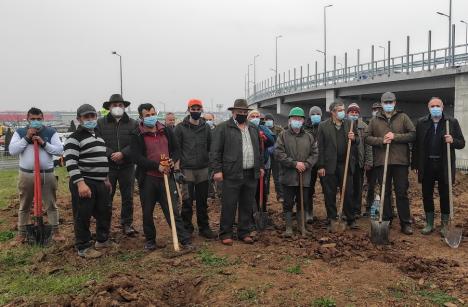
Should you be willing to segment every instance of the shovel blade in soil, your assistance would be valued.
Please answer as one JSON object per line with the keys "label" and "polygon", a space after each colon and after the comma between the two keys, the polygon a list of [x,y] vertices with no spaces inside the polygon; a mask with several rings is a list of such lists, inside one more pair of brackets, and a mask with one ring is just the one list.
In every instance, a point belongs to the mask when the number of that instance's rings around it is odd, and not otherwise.
{"label": "shovel blade in soil", "polygon": [[31,245],[45,246],[50,242],[52,234],[52,229],[51,225],[39,224],[33,224],[29,225],[26,225],[26,241]]}
{"label": "shovel blade in soil", "polygon": [[381,221],[383,222],[375,221],[371,221],[371,234],[370,238],[372,243],[378,245],[386,245],[390,243],[389,240],[389,221]]}
{"label": "shovel blade in soil", "polygon": [[255,213],[254,212],[254,217],[256,228],[256,229],[260,231],[265,230],[268,225],[268,217],[266,213],[262,211],[260,211]]}
{"label": "shovel blade in soil", "polygon": [[449,226],[445,236],[445,242],[452,248],[458,248],[461,242],[462,238],[462,228],[460,228],[456,227],[452,225],[450,226]]}
{"label": "shovel blade in soil", "polygon": [[330,229],[332,233],[340,233],[345,231],[346,229],[346,222],[340,218],[337,220],[331,220]]}

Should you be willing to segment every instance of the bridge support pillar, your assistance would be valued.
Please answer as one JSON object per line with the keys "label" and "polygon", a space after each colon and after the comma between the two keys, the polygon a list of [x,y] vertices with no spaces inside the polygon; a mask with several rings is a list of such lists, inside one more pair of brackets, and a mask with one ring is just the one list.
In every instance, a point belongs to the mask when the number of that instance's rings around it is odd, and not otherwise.
{"label": "bridge support pillar", "polygon": [[[463,134],[467,139],[468,135],[468,74],[463,74],[455,76],[455,88],[454,111],[454,115],[458,120],[460,124]],[[468,165],[468,149],[466,146],[464,149],[456,151],[457,158],[459,163],[464,165]]]}
{"label": "bridge support pillar", "polygon": [[327,90],[326,91],[326,111],[330,110],[329,109],[329,106],[336,101],[336,93],[334,89],[329,89]]}
{"label": "bridge support pillar", "polygon": [[277,110],[277,114],[282,115],[287,117],[288,116],[290,111],[292,107],[290,105],[282,103],[282,99],[281,98],[277,98],[276,102]]}

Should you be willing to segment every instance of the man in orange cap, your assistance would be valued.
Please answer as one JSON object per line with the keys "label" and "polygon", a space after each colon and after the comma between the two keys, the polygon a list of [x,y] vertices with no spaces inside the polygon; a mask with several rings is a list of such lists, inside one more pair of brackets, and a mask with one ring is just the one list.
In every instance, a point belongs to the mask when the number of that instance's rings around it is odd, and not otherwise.
{"label": "man in orange cap", "polygon": [[188,102],[188,111],[190,115],[186,116],[183,121],[176,126],[175,131],[175,135],[179,145],[181,154],[180,165],[183,175],[179,177],[179,183],[185,183],[188,190],[188,196],[183,202],[181,213],[185,228],[188,232],[193,233],[194,229],[192,222],[192,206],[194,199],[196,202],[196,212],[199,235],[212,240],[215,236],[209,226],[209,221],[207,209],[207,201],[209,185],[209,152],[211,140],[211,128],[201,116],[203,109],[203,104],[201,100],[191,98]]}

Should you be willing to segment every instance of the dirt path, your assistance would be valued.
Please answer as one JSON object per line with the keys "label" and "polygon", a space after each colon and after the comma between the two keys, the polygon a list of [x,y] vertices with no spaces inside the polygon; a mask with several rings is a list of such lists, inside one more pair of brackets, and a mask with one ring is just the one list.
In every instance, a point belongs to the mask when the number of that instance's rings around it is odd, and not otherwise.
{"label": "dirt path", "polygon": [[[67,237],[67,243],[48,248],[40,258],[27,269],[35,269],[38,274],[64,270],[69,274],[82,274],[99,270],[98,275],[87,278],[75,292],[44,300],[65,305],[82,306],[86,305],[103,306],[127,304],[135,306],[188,306],[192,305],[211,306],[246,306],[255,305],[280,306],[395,306],[442,306],[450,302],[458,306],[468,306],[468,242],[466,238],[458,249],[449,249],[437,233],[425,237],[418,232],[424,223],[419,187],[412,176],[410,196],[412,211],[416,224],[414,236],[401,236],[397,222],[391,229],[391,246],[374,247],[368,239],[369,220],[361,218],[358,222],[362,229],[348,232],[341,235],[329,234],[324,223],[325,213],[322,196],[319,188],[315,208],[319,221],[312,225],[312,235],[307,239],[296,237],[286,240],[280,235],[284,228],[281,216],[279,203],[272,201],[268,209],[276,226],[257,235],[257,243],[251,246],[237,242],[231,247],[222,246],[218,241],[207,241],[195,236],[194,241],[198,248],[197,252],[174,258],[171,254],[170,233],[160,210],[156,211],[158,241],[168,244],[166,248],[150,253],[142,252],[144,240],[142,236],[141,213],[138,197],[135,197],[135,226],[141,232],[137,238],[124,238],[117,227],[119,210],[115,210],[113,221],[113,237],[120,246],[118,250],[109,251],[103,259],[86,261],[77,257],[72,245],[73,237],[71,211],[68,197],[59,197],[64,232]],[[460,174],[459,180],[454,189],[458,220],[464,224],[464,234],[468,233],[468,178]],[[219,201],[212,201],[210,205],[210,214],[213,228],[218,229]],[[16,208],[12,207],[0,214],[7,217],[10,225],[14,223]],[[30,304],[32,298],[22,297],[13,300],[13,305]],[[7,243],[0,245],[0,249],[7,249]]]}

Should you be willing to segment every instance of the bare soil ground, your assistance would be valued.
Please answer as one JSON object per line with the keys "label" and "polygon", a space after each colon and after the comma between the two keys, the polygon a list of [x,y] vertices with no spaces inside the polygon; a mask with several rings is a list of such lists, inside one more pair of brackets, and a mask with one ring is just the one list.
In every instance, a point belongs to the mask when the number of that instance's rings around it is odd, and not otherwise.
{"label": "bare soil ground", "polygon": [[[11,239],[0,244],[0,281],[0,303],[12,306],[48,304],[70,306],[247,306],[255,305],[284,306],[468,306],[468,238],[464,240],[458,249],[450,249],[436,232],[426,237],[418,233],[424,224],[420,187],[411,174],[410,202],[415,223],[415,235],[407,236],[400,234],[398,222],[391,227],[391,246],[375,247],[369,240],[369,219],[359,218],[360,230],[347,231],[343,234],[329,234],[326,229],[323,197],[319,186],[314,211],[319,220],[311,226],[311,234],[307,239],[297,236],[291,239],[283,239],[281,234],[284,229],[280,205],[272,192],[268,211],[274,222],[274,227],[257,234],[255,245],[246,245],[236,241],[232,247],[223,246],[217,241],[209,241],[193,235],[197,251],[175,257],[172,251],[170,231],[159,208],[156,212],[158,242],[167,246],[150,253],[144,252],[139,199],[135,193],[135,225],[140,234],[134,238],[123,237],[119,225],[119,196],[114,206],[112,237],[119,244],[119,248],[108,251],[102,259],[85,260],[78,257],[73,247],[73,227],[70,200],[65,187],[61,189],[58,201],[61,213],[62,229],[67,238],[66,243],[53,245],[45,249],[21,247],[11,247]],[[464,228],[464,234],[468,234],[468,177],[460,173],[454,189],[457,223]],[[10,205],[0,211],[0,232],[15,229],[17,201],[14,197]],[[212,228],[219,229],[219,200],[212,200],[209,205]],[[438,228],[440,220],[436,201]],[[66,178],[61,178],[61,186],[65,185]]]}

